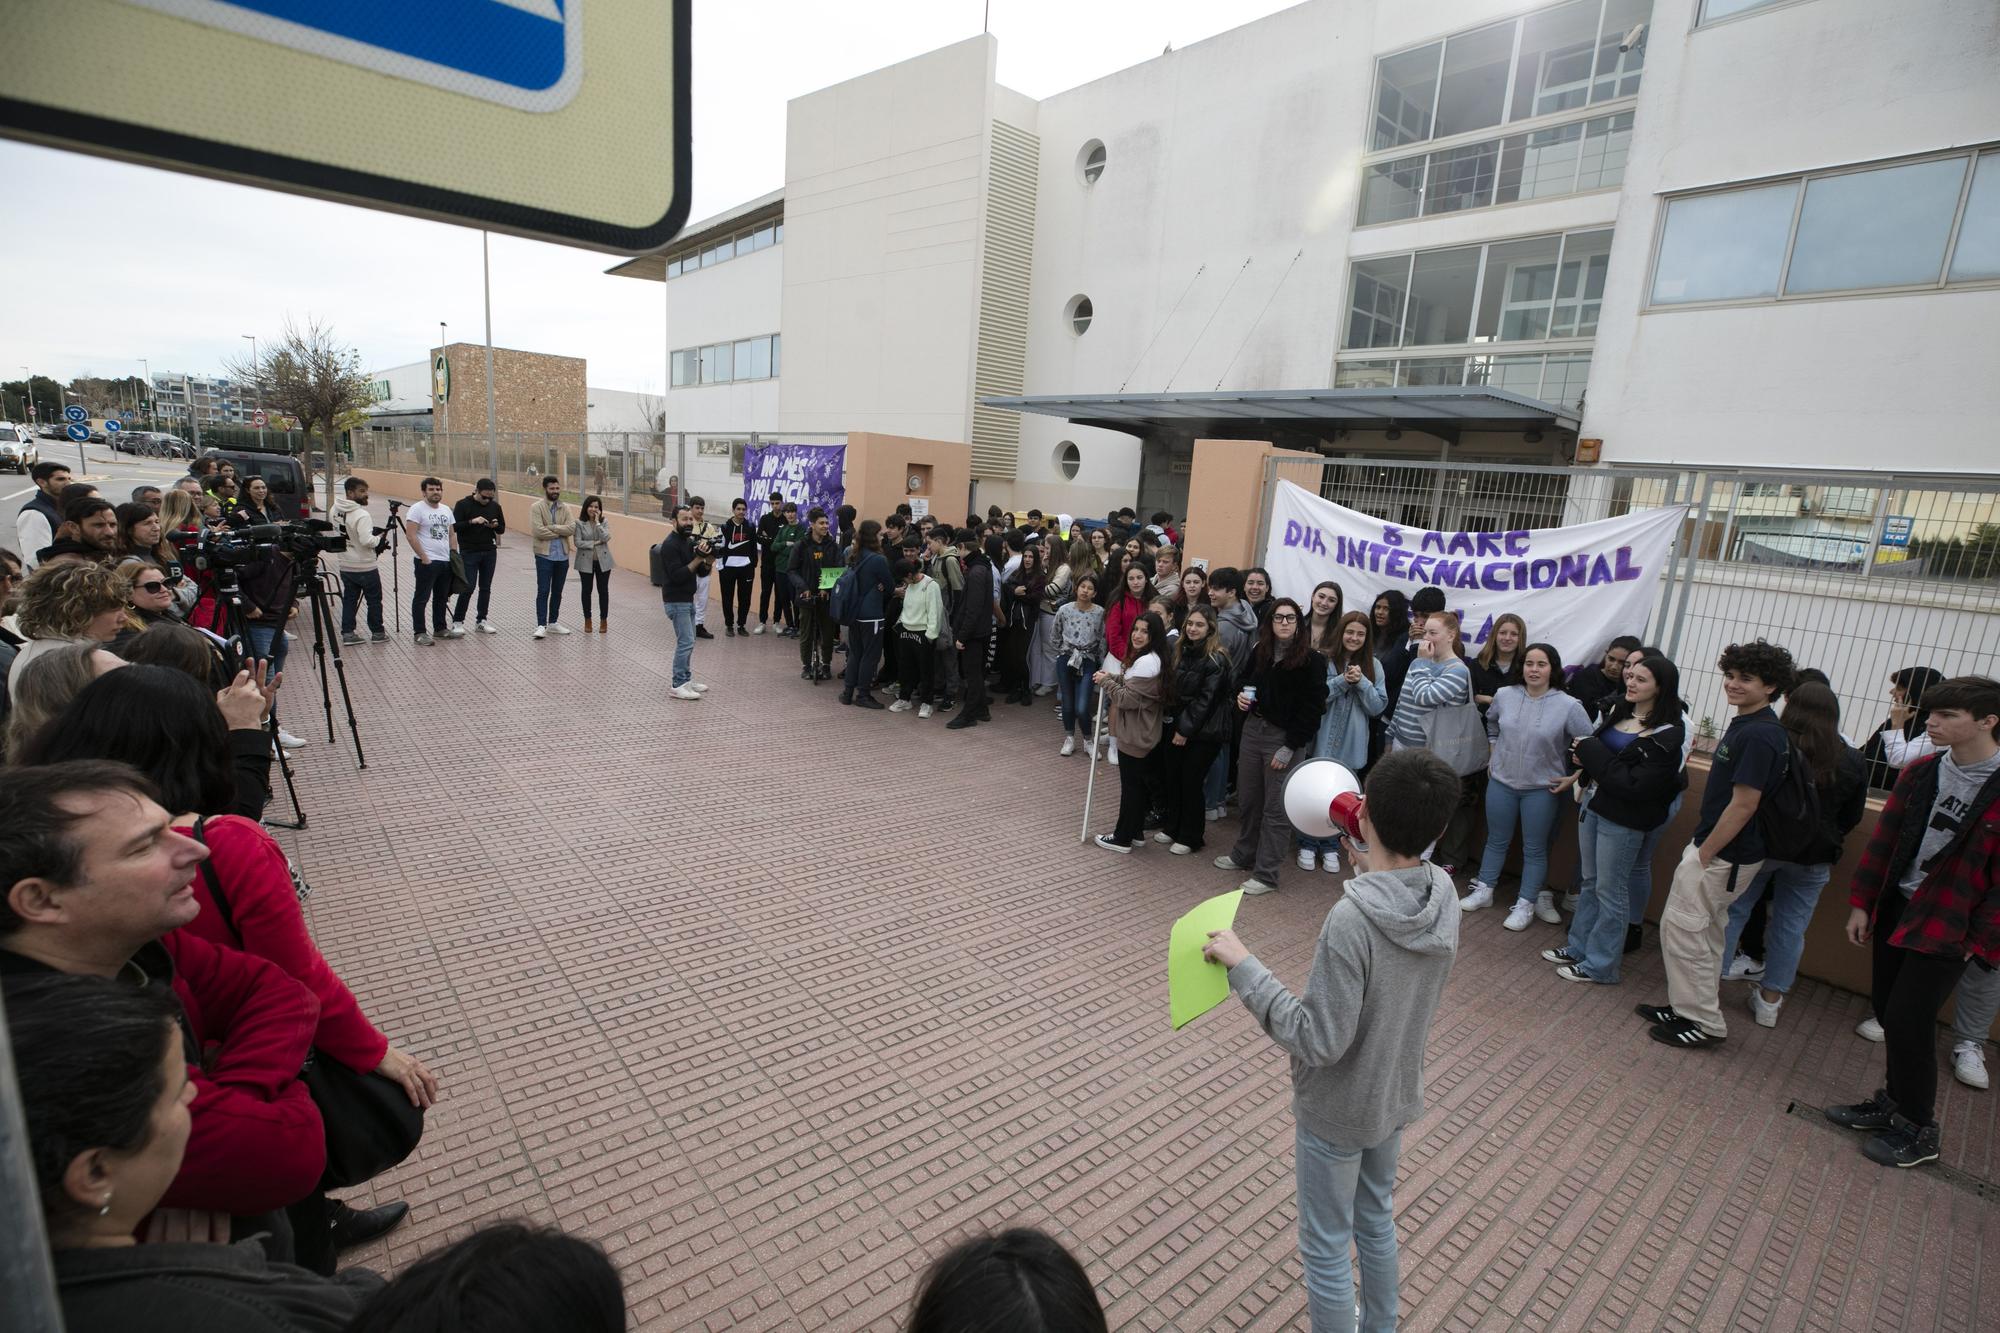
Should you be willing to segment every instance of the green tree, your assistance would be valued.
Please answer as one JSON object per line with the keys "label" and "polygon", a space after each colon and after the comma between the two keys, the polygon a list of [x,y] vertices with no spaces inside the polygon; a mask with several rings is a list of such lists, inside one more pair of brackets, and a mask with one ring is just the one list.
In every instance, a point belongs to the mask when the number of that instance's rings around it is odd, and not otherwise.
{"label": "green tree", "polygon": [[1911,558],[1923,561],[1923,574],[1931,577],[1970,579],[2000,578],[2000,524],[1985,523],[1975,526],[1965,538],[1923,539],[1911,543]]}

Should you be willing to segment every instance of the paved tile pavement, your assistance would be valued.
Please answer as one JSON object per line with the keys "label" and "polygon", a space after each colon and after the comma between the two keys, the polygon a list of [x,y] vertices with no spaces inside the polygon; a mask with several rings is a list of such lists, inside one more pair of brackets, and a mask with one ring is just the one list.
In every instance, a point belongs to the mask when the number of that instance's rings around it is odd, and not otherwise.
{"label": "paved tile pavement", "polygon": [[[958,734],[909,714],[863,713],[798,680],[796,646],[767,636],[699,643],[695,675],[715,687],[699,704],[668,698],[671,633],[641,575],[617,573],[611,633],[532,641],[527,552],[506,551],[493,635],[417,649],[408,636],[346,652],[369,768],[325,744],[307,653],[295,653],[286,693],[309,829],[285,835],[316,891],[308,909],[324,950],[393,1039],[431,1060],[447,1089],[418,1154],[363,1195],[409,1199],[412,1220],[357,1259],[392,1271],[480,1225],[509,1215],[562,1226],[600,1241],[623,1268],[637,1328],[895,1328],[926,1260],[967,1229],[1022,1222],[1049,1228],[1082,1257],[1117,1328],[1303,1328],[1286,1063],[1234,1001],[1177,1034],[1168,1024],[1163,948],[1171,919],[1232,880],[1199,857],[1109,856],[1076,840],[1086,761],[1060,758],[1049,707],[995,707],[998,724]],[[1852,1137],[1786,1109],[1863,1095],[1879,1082],[1881,1051],[1851,1035],[1862,999],[1806,983],[1774,1031],[1741,1020],[1718,1052],[1673,1052],[1647,1040],[1630,1004],[1665,995],[1654,946],[1617,990],[1564,984],[1538,958],[1555,928],[1506,935],[1495,910],[1474,915],[1430,1043],[1430,1112],[1407,1133],[1397,1193],[1406,1329],[1967,1329],[2000,1327],[2000,1207],[1938,1173],[1890,1173],[1863,1160]],[[1244,902],[1239,932],[1294,987],[1340,881],[1287,869],[1281,893]],[[1945,1162],[1968,1178],[1996,1179],[1994,1093],[1972,1093],[1944,1077]]]}

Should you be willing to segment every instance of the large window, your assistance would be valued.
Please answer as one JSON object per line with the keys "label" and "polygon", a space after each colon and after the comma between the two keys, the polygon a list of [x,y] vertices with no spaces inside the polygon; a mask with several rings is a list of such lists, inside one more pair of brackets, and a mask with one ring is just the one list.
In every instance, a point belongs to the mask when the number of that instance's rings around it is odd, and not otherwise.
{"label": "large window", "polygon": [[1680,197],[1668,201],[1650,291],[1654,306],[1733,300],[1769,300],[1846,291],[1935,289],[1946,284],[2000,279],[2000,150],[1971,153],[1805,176],[1786,181]]}
{"label": "large window", "polygon": [[1564,3],[1378,59],[1370,151],[1380,151],[1592,105],[1636,93],[1642,73],[1651,0],[1570,0]]}
{"label": "large window", "polygon": [[780,335],[765,336],[673,351],[670,356],[670,383],[673,388],[768,379],[778,376]]}
{"label": "large window", "polygon": [[1586,386],[1591,357],[1588,352],[1560,353],[1533,353],[1413,357],[1343,361],[1336,368],[1335,387],[1379,388],[1466,385],[1491,387],[1574,408],[1580,407]]}
{"label": "large window", "polygon": [[1359,223],[1367,225],[1615,187],[1622,182],[1633,125],[1633,112],[1623,112],[1378,162],[1365,167]]}
{"label": "large window", "polygon": [[1613,234],[1606,229],[1549,235],[1356,261],[1353,265],[1344,349],[1438,346],[1592,338],[1595,334]]}
{"label": "large window", "polygon": [[664,275],[669,279],[782,243],[784,224],[780,221],[739,232],[717,240],[711,240],[698,247],[678,252],[667,259]]}

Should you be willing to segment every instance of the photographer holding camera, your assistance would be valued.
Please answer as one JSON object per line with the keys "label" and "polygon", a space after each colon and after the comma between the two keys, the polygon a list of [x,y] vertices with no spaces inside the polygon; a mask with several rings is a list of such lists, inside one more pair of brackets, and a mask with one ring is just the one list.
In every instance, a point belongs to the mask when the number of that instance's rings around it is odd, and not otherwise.
{"label": "photographer holding camera", "polygon": [[387,530],[376,528],[367,508],[370,497],[368,482],[352,475],[344,481],[344,495],[333,508],[331,517],[347,539],[337,561],[341,584],[341,639],[346,645],[365,642],[357,631],[357,615],[361,602],[365,599],[371,641],[380,643],[389,641],[384,622],[382,583],[376,561],[387,545]]}

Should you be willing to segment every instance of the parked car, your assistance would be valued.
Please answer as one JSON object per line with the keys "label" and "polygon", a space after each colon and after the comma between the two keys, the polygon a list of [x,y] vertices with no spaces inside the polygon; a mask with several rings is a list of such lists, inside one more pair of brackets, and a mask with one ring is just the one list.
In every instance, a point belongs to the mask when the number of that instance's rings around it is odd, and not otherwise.
{"label": "parked car", "polygon": [[63,425],[54,423],[42,424],[36,433],[43,439],[60,440],[66,438],[66,432]]}
{"label": "parked car", "polygon": [[133,431],[121,433],[114,443],[114,447],[139,456],[175,459],[192,458],[194,453],[192,445],[176,436],[159,432]]}
{"label": "parked car", "polygon": [[31,428],[0,421],[0,467],[25,475],[40,459]]}
{"label": "parked car", "polygon": [[301,520],[311,517],[311,497],[307,487],[305,471],[299,460],[287,453],[237,449],[203,451],[203,457],[233,464],[240,484],[253,476],[262,476],[272,491],[271,514],[274,520]]}

